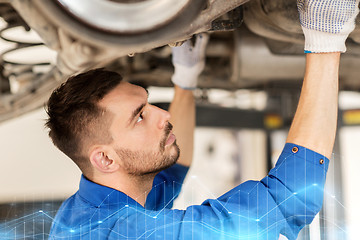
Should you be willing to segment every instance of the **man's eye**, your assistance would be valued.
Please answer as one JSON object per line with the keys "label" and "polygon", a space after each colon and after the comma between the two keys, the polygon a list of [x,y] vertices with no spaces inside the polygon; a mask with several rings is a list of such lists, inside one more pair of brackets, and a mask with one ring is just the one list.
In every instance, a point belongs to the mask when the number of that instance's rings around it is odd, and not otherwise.
{"label": "man's eye", "polygon": [[137,123],[141,122],[143,119],[143,118],[142,114],[140,114],[136,122]]}

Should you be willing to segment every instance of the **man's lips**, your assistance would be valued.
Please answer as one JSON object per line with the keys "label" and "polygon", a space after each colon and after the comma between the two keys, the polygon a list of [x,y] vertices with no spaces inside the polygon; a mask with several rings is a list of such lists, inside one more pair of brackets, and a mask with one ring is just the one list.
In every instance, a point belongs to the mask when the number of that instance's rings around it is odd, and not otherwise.
{"label": "man's lips", "polygon": [[176,137],[171,131],[168,137],[165,145],[169,145],[175,142],[176,138]]}

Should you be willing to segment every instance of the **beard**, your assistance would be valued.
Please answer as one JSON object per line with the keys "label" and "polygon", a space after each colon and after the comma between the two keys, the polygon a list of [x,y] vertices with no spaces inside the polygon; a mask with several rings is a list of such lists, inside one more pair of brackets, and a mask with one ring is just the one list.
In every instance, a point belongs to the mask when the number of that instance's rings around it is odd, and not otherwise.
{"label": "beard", "polygon": [[168,137],[173,127],[169,122],[166,127],[163,139],[160,141],[158,151],[135,151],[127,149],[116,149],[116,153],[119,155],[122,160],[123,166],[127,173],[131,175],[138,176],[143,176],[157,173],[168,168],[176,163],[178,159],[180,154],[180,150],[176,142],[169,146],[169,153],[167,153],[165,148]]}

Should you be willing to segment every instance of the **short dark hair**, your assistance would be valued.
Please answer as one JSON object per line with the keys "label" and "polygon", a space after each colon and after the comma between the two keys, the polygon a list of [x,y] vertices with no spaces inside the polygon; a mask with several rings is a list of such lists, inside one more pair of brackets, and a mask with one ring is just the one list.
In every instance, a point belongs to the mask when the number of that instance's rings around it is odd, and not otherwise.
{"label": "short dark hair", "polygon": [[114,88],[119,85],[122,79],[121,75],[115,72],[109,71],[101,68],[92,70],[72,76],[65,82],[53,91],[48,101],[46,110],[48,117],[45,126],[49,128],[49,136],[52,140],[54,145],[74,161],[84,174],[88,177],[91,173],[90,163],[84,151],[84,147],[86,143],[107,144],[112,142],[112,138],[109,132],[106,121],[110,121],[108,115],[104,109],[98,105],[99,101]]}

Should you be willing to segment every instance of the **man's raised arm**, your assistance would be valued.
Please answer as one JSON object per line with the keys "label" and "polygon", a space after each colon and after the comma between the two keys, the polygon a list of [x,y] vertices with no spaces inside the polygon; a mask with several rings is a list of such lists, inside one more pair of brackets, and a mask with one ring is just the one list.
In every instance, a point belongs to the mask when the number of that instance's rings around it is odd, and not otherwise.
{"label": "man's raised arm", "polygon": [[330,159],[331,155],[336,133],[338,105],[338,81],[340,53],[346,51],[345,42],[346,39],[355,26],[355,18],[358,13],[359,0],[347,1],[337,0],[339,1],[327,0],[320,1],[310,0],[298,0],[298,7],[301,23],[305,37],[306,67],[305,75],[301,95],[296,113],[288,135],[287,142],[300,145],[322,154]]}
{"label": "man's raised arm", "polygon": [[170,121],[174,127],[174,133],[177,139],[177,142],[180,148],[180,157],[177,163],[189,167],[191,164],[193,156],[194,135],[195,121],[195,102],[192,90],[196,88],[198,77],[203,70],[205,65],[205,50],[208,40],[208,35],[204,34],[200,34],[196,36],[196,41],[194,46],[192,46],[191,40],[187,40],[182,46],[173,48],[173,54],[172,59],[175,70],[172,80],[175,86],[175,93],[174,98],[170,106],[169,111],[171,115]]}
{"label": "man's raised arm", "polygon": [[296,113],[286,142],[297,144],[324,155],[330,159],[333,147],[336,132],[338,105],[338,73],[340,53],[330,53],[322,54],[308,53],[306,57],[306,70],[301,95]]}

